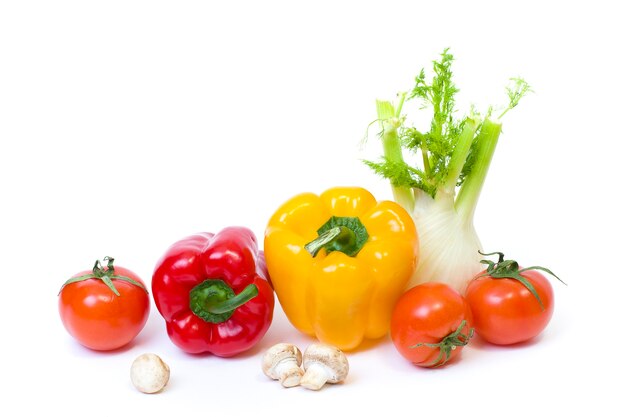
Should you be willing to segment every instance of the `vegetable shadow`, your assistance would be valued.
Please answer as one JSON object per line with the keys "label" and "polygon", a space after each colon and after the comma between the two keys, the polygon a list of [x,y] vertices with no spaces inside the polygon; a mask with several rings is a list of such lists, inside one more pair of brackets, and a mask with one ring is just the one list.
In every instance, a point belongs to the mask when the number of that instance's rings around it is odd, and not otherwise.
{"label": "vegetable shadow", "polygon": [[542,333],[529,340],[513,344],[507,345],[499,345],[491,343],[487,341],[483,338],[480,335],[476,334],[468,345],[468,348],[472,348],[478,350],[490,351],[499,350],[507,350],[522,349],[529,348],[541,342],[544,336]]}
{"label": "vegetable shadow", "polygon": [[137,337],[127,344],[118,348],[110,350],[97,350],[89,348],[81,344],[77,341],[73,339],[67,342],[70,347],[76,356],[89,356],[93,355],[102,356],[115,356],[123,354],[131,350],[135,347],[142,344],[137,341]]}

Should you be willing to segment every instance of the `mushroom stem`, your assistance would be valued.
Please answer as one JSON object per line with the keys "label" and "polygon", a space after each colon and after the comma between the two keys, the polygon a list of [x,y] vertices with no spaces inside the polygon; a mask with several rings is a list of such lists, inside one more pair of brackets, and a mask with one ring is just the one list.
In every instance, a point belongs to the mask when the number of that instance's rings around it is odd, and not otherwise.
{"label": "mushroom stem", "polygon": [[299,385],[303,372],[298,363],[296,358],[290,357],[282,360],[276,365],[275,370],[275,374],[279,376],[279,380],[284,387],[293,387]]}
{"label": "mushroom stem", "polygon": [[349,371],[349,365],[346,356],[341,350],[334,346],[322,343],[315,343],[306,348],[303,358],[303,363],[305,371],[300,383],[303,387],[313,390],[319,390],[326,383],[338,383],[344,381]]}
{"label": "mushroom stem", "polygon": [[302,360],[302,355],[299,349],[295,345],[287,343],[278,343],[267,350],[262,359],[262,367],[264,374],[275,380],[279,380],[284,387],[292,387],[298,385],[304,371],[300,367]]}
{"label": "mushroom stem", "polygon": [[300,381],[300,385],[308,389],[315,390],[320,390],[324,385],[330,378],[329,372],[327,367],[321,364],[317,363],[313,363],[308,366],[305,372]]}

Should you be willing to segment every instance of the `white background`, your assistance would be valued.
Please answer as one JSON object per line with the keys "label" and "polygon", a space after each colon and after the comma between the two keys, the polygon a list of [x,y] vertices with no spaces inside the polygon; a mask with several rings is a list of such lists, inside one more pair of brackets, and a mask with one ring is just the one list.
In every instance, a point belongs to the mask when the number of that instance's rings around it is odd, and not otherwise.
{"label": "white background", "polygon": [[[576,411],[606,415],[621,403],[623,388],[624,362],[623,202],[624,107],[624,23],[616,2],[449,2],[441,1],[283,2],[271,1],[185,2],[111,0],[107,1],[5,1],[0,4],[0,162],[1,343],[0,415],[25,415],[41,409],[62,415],[213,415],[217,413],[307,415],[314,412],[425,415],[543,415]],[[361,185],[381,199],[392,198],[387,184],[364,168],[359,159],[378,156],[380,149],[374,134],[364,149],[360,145],[368,124],[375,119],[375,98],[389,98],[412,86],[413,77],[446,47],[452,48],[460,104],[497,105],[505,100],[503,87],[511,76],[524,76],[536,91],[505,117],[504,128],[474,221],[486,250],[501,250],[523,263],[549,266],[569,284],[555,284],[556,310],[548,329],[532,343],[506,348],[489,346],[476,339],[464,350],[462,360],[440,370],[421,370],[401,359],[387,338],[349,355],[352,371],[345,384],[313,392],[298,388],[286,390],[260,373],[260,354],[273,343],[290,340],[304,349],[310,341],[290,326],[277,303],[273,325],[258,347],[234,359],[185,355],[170,343],[154,304],[147,326],[131,346],[113,353],[94,353],[78,345],[63,329],[57,313],[57,289],[71,274],[89,268],[95,260],[109,254],[149,282],[155,262],[172,242],[196,231],[215,231],[232,224],[249,226],[261,239],[268,218],[284,200],[303,191],[320,192],[333,185]],[[131,360],[145,351],[159,353],[173,370],[170,384],[162,394],[147,396],[134,391],[128,377]]]}

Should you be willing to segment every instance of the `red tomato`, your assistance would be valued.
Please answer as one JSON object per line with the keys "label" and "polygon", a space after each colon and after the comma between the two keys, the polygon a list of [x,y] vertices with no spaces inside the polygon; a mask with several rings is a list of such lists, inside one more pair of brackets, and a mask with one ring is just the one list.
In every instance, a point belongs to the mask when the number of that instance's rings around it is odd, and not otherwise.
{"label": "red tomato", "polygon": [[527,341],[542,332],[552,317],[554,306],[554,299],[552,286],[542,274],[534,270],[527,270],[520,273],[534,288],[541,302],[532,293],[522,282],[514,278],[494,278],[490,275],[482,276],[485,271],[469,283],[465,295],[472,310],[476,332],[484,339],[492,344],[507,345]]}
{"label": "red tomato", "polygon": [[[148,293],[142,280],[133,272],[125,268],[118,266],[113,267],[113,258],[105,258],[108,263],[107,267],[103,268],[98,261],[92,271],[84,271],[75,275],[66,282],[60,291],[59,302],[59,311],[62,322],[68,332],[81,344],[91,349],[104,351],[111,350],[124,346],[136,337],[145,325],[149,315],[150,305]],[[109,278],[118,296],[106,283]]]}
{"label": "red tomato", "polygon": [[455,290],[443,283],[431,282],[416,286],[404,293],[397,303],[392,314],[391,327],[391,338],[396,348],[403,357],[417,365],[425,367],[441,366],[458,356],[473,334],[471,310],[462,296]]}

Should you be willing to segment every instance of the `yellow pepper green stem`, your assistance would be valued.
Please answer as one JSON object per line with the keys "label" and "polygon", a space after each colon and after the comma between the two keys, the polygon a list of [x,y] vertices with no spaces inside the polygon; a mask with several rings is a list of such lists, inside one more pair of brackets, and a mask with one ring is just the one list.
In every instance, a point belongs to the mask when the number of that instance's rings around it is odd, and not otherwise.
{"label": "yellow pepper green stem", "polygon": [[320,249],[324,248],[327,253],[334,251],[339,251],[349,256],[356,256],[366,242],[369,237],[365,228],[358,218],[354,217],[340,217],[332,216],[323,226],[318,229],[318,238],[305,245],[305,249],[315,258]]}

